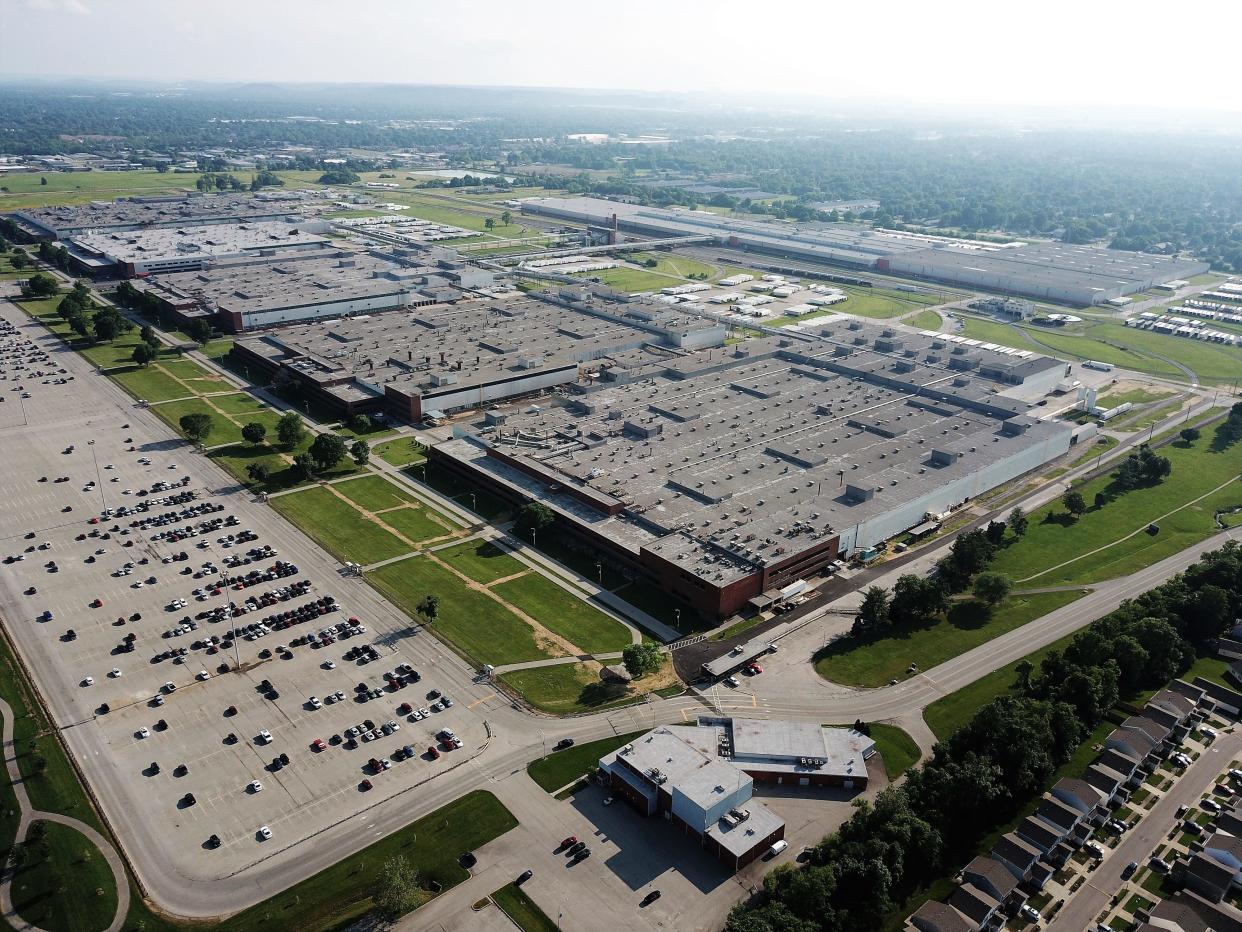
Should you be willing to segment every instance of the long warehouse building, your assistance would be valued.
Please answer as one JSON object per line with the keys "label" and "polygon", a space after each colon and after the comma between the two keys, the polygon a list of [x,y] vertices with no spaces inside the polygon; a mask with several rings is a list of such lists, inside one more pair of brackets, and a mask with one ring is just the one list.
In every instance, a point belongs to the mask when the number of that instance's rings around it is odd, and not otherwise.
{"label": "long warehouse building", "polygon": [[911,276],[915,278],[1081,306],[1101,305],[1112,299],[1141,292],[1169,280],[1186,279],[1209,270],[1209,264],[1195,259],[1049,242],[1012,242],[999,244],[937,238],[842,224],[778,224],[695,211],[647,207],[588,197],[534,198],[522,202],[523,212],[584,223],[601,228],[659,237],[711,234],[722,245],[766,254]]}
{"label": "long warehouse building", "polygon": [[806,335],[768,338],[672,360],[629,377],[621,367],[605,368],[598,380],[572,386],[564,403],[488,414],[487,424],[472,436],[465,427],[429,452],[433,462],[517,505],[536,500],[552,508],[564,533],[578,545],[680,597],[707,618],[728,618],[768,592],[821,573],[839,557],[868,549],[1067,453],[1072,439],[1072,424],[1033,417],[1038,401],[1067,376],[1067,363],[1034,354],[956,341],[949,336],[843,319]]}

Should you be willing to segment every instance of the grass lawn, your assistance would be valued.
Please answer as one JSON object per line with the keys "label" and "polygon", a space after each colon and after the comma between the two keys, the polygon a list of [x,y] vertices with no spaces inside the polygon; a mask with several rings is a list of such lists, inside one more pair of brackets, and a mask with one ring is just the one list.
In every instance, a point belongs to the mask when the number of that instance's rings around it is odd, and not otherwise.
{"label": "grass lawn", "polygon": [[176,378],[188,383],[195,392],[200,394],[204,393],[231,390],[231,386],[216,374],[188,358],[171,356],[159,360],[158,365]]}
{"label": "grass lawn", "polygon": [[470,540],[454,546],[436,551],[436,556],[470,578],[485,584],[525,571],[527,567],[493,542],[474,540]]}
{"label": "grass lawn", "polygon": [[35,270],[29,267],[22,270],[18,270],[13,267],[12,262],[11,254],[0,255],[0,280],[9,280],[26,279],[33,275]]}
{"label": "grass lawn", "polygon": [[511,506],[493,494],[473,485],[441,468],[437,469],[428,464],[411,465],[405,472],[409,477],[422,482],[459,505],[473,511],[489,521],[495,523],[510,510]]}
{"label": "grass lawn", "polygon": [[367,574],[367,579],[412,618],[416,618],[415,607],[426,595],[434,594],[440,599],[439,614],[432,627],[438,637],[449,642],[475,665],[491,664],[497,665],[543,659],[565,653],[553,647],[541,648],[536,642],[533,630],[524,622],[483,593],[470,589],[449,571],[422,557],[412,557],[380,568]]}
{"label": "grass lawn", "polygon": [[604,284],[617,290],[633,293],[651,291],[657,291],[662,288],[683,283],[681,279],[644,269],[633,269],[624,267],[584,273],[578,276],[586,280],[598,279]]}
{"label": "grass lawn", "polygon": [[757,612],[726,628],[711,636],[712,640],[717,641],[726,640],[757,626],[767,620],[762,613]]}
{"label": "grass lawn", "polygon": [[922,311],[907,319],[903,322],[913,327],[928,330],[939,330],[942,320],[941,315],[935,311]]}
{"label": "grass lawn", "polygon": [[1224,677],[1224,672],[1230,667],[1230,662],[1221,658],[1204,656],[1198,658],[1181,678],[1188,682],[1193,682],[1196,677],[1202,677],[1208,680],[1228,687],[1232,689],[1237,688]]}
{"label": "grass lawn", "polygon": [[179,418],[192,413],[206,413],[212,418],[212,429],[205,441],[207,446],[238,443],[242,441],[241,427],[227,419],[212,407],[206,400],[199,398],[190,398],[153,405],[150,409],[180,435],[185,436],[179,425]]}
{"label": "grass lawn", "polygon": [[448,524],[447,519],[442,523],[434,518],[431,510],[422,506],[413,505],[383,513],[380,517],[383,521],[410,540],[420,542],[448,535],[452,532],[452,526]]}
{"label": "grass lawn", "polygon": [[1033,345],[1022,330],[1002,322],[978,318],[958,313],[957,315],[963,324],[962,336],[1020,349],[1031,349]]}
{"label": "grass lawn", "polygon": [[682,635],[710,629],[716,626],[716,619],[704,619],[688,604],[644,579],[637,579],[613,590],[615,595],[660,621],[676,628]]}
{"label": "grass lawn", "polygon": [[[1217,431],[1210,429],[1192,445],[1179,440],[1158,450],[1172,462],[1172,475],[1156,485],[1122,493],[1113,487],[1111,476],[1100,477],[1077,487],[1091,507],[1077,521],[1069,521],[1059,501],[1031,513],[1028,533],[999,552],[990,569],[1011,576],[1017,583],[1041,586],[1084,583],[1117,577],[1151,564],[1213,534],[1212,512],[1242,503],[1242,484],[1235,482],[1190,507],[1188,503],[1231,479],[1236,479],[1242,471],[1242,442],[1223,448],[1213,442]],[[1095,494],[1116,496],[1101,507],[1094,507]],[[1051,568],[1106,545],[1103,551],[1082,557],[1056,570]],[[1159,522],[1160,532],[1153,535],[1142,530],[1151,521]],[[1140,532],[1121,542],[1121,538],[1136,531]]]}
{"label": "grass lawn", "polygon": [[158,402],[187,397],[195,393],[189,388],[159,369],[130,366],[111,370],[106,374],[132,396],[151,402]]}
{"label": "grass lawn", "polygon": [[538,573],[530,573],[494,587],[494,592],[538,621],[547,628],[589,653],[620,651],[631,643],[630,630],[623,625]]}
{"label": "grass lawn", "polygon": [[[388,836],[314,876],[233,917],[223,925],[231,932],[266,932],[273,929],[325,930],[342,928],[363,917],[372,907],[371,892],[386,860],[403,856],[416,871],[421,886],[436,880],[446,890],[468,879],[470,874],[456,862],[462,852],[475,850],[511,830],[519,823],[497,798],[487,791],[474,791]],[[432,896],[427,891],[424,901]]]}
{"label": "grass lawn", "polygon": [[876,639],[856,639],[851,636],[840,638],[816,656],[815,665],[817,672],[826,679],[851,686],[879,687],[896,678],[904,678],[909,664],[916,660],[923,672],[1082,597],[1081,591],[1059,591],[1009,597],[990,613],[982,604],[969,599],[954,602],[946,615],[931,626]]}
{"label": "grass lawn", "polygon": [[372,446],[372,455],[378,457],[393,466],[402,467],[415,463],[422,463],[425,458],[422,447],[409,437],[399,437]]}
{"label": "grass lawn", "polygon": [[268,429],[270,439],[275,441],[275,425],[279,418],[279,414],[255,397],[245,392],[235,392],[235,393],[212,396],[211,403],[225,413],[235,418],[242,424],[253,422],[263,423]]}
{"label": "grass lawn", "polygon": [[1142,388],[1135,388],[1125,391],[1113,391],[1107,392],[1097,398],[1097,402],[1108,407],[1115,407],[1124,403],[1136,405],[1152,402],[1171,397],[1176,393],[1169,391],[1159,391]]}
{"label": "grass lawn", "polygon": [[1008,692],[1016,682],[1018,665],[1028,661],[1037,671],[1045,655],[1054,650],[1064,650],[1076,632],[1064,637],[1016,661],[986,675],[962,688],[935,701],[924,710],[924,720],[939,739],[943,740],[964,724],[984,705],[993,699]]}
{"label": "grass lawn", "polygon": [[547,755],[528,764],[527,771],[529,776],[548,793],[554,793],[596,767],[599,758],[639,737],[645,731],[637,731],[632,733],[617,735],[591,742],[577,744],[570,748]]}
{"label": "grass lawn", "polygon": [[[7,638],[0,631],[0,694],[14,711],[14,754],[32,804],[38,810],[65,814],[86,823],[108,837],[109,833],[89,801],[64,751],[15,658]],[[153,915],[145,906],[131,878],[131,904],[127,919],[127,929],[140,920],[149,932],[181,928]],[[0,845],[7,844],[16,828],[16,802],[7,780],[0,792]],[[93,855],[97,863],[102,863],[102,855]],[[93,897],[93,886],[88,893]]]}
{"label": "grass lawn", "polygon": [[344,561],[353,561],[364,565],[394,557],[410,551],[410,546],[360,513],[347,502],[343,501],[327,489],[318,486],[271,498],[269,504],[333,555]]}
{"label": "grass lawn", "polygon": [[513,882],[492,894],[492,898],[495,903],[517,927],[525,932],[559,932],[560,926],[550,918],[518,887]]}
{"label": "grass lawn", "polygon": [[917,744],[906,732],[894,725],[878,723],[870,725],[871,735],[884,762],[886,772],[889,780],[893,781],[902,775],[919,760],[920,750]]}
{"label": "grass lawn", "polygon": [[565,715],[600,710],[610,707],[628,704],[639,700],[641,696],[618,684],[603,683],[594,669],[582,663],[567,663],[558,665],[511,671],[500,675],[500,679],[520,694],[536,709],[554,715]]}
{"label": "grass lawn", "polygon": [[118,899],[115,881],[109,866],[95,846],[75,829],[51,822],[41,822],[31,827],[42,826],[46,833],[42,840],[30,842],[28,860],[13,879],[13,901],[18,914],[25,920],[42,929],[90,932],[107,928],[115,917]]}
{"label": "grass lawn", "polygon": [[414,499],[394,484],[382,477],[370,475],[335,484],[335,490],[365,510],[374,512],[407,504],[413,503]]}
{"label": "grass lawn", "polygon": [[655,259],[657,264],[651,271],[687,279],[696,276],[710,277],[714,270],[712,266],[699,260],[688,257],[670,253],[654,252],[656,253],[635,253],[629,255],[629,260],[637,264],[642,264],[648,259]]}

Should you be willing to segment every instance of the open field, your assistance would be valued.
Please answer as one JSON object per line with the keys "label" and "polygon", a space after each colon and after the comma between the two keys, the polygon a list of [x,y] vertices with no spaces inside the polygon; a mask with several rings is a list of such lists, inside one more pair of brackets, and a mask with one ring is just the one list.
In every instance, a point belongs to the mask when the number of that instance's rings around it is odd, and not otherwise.
{"label": "open field", "polygon": [[413,438],[405,437],[399,437],[372,446],[372,455],[377,456],[393,466],[401,467],[423,462],[425,458],[420,447]]}
{"label": "open field", "polygon": [[469,588],[450,572],[424,557],[412,557],[382,567],[367,574],[368,580],[412,618],[417,618],[416,605],[427,595],[436,595],[440,601],[438,618],[431,626],[438,637],[449,642],[462,654],[477,665],[517,663],[564,655],[564,651],[552,645],[541,647],[536,641],[534,632],[527,624],[483,593]]}
{"label": "open field", "polygon": [[547,628],[588,653],[619,651],[631,643],[630,631],[618,622],[563,589],[559,585],[536,573],[530,573],[495,586],[493,590],[505,600],[538,620]]}
{"label": "open field", "polygon": [[409,552],[412,548],[378,524],[366,518],[348,503],[323,487],[314,487],[269,499],[271,506],[332,554],[343,561],[352,561],[364,564],[388,559]]}
{"label": "open field", "polygon": [[970,720],[979,708],[995,698],[1008,692],[1013,686],[1017,678],[1016,668],[1024,662],[1029,662],[1037,671],[1044,656],[1054,650],[1063,651],[1075,634],[1069,634],[1053,643],[978,679],[970,684],[937,700],[925,708],[923,717],[925,721],[939,739],[944,739]]}
{"label": "open field", "polygon": [[602,683],[594,667],[581,663],[568,663],[557,665],[517,670],[502,674],[499,678],[520,694],[536,709],[554,715],[566,715],[599,710],[636,701],[641,697],[620,685]]}
{"label": "open field", "polygon": [[13,878],[13,899],[15,908],[21,917],[41,929],[90,932],[107,928],[115,915],[118,901],[115,880],[107,863],[91,842],[74,829],[51,821],[32,824],[31,831],[43,833],[41,840],[28,843],[26,861]]}
{"label": "open field", "polygon": [[656,260],[656,268],[648,270],[658,273],[688,279],[697,276],[707,280],[714,272],[713,266],[699,260],[673,253],[652,252],[650,253],[633,253],[628,255],[629,261],[639,264],[644,264],[645,260],[652,259]]}
{"label": "open field", "polygon": [[522,932],[559,932],[560,926],[554,922],[513,882],[492,894],[492,900]]}
{"label": "open field", "polygon": [[[276,927],[306,931],[340,929],[371,911],[373,885],[386,859],[403,856],[416,871],[423,890],[434,880],[446,890],[468,879],[470,874],[456,862],[461,852],[475,850],[518,825],[511,813],[488,791],[473,791],[318,874],[227,920],[229,932],[264,932]],[[452,844],[447,843],[442,829],[444,825],[452,825]],[[430,892],[424,892],[423,901],[431,898]]]}
{"label": "open field", "polygon": [[904,631],[876,639],[861,639],[845,636],[832,643],[815,658],[817,673],[829,680],[851,686],[880,687],[893,679],[904,678],[910,662],[917,662],[922,670],[929,669],[1080,598],[1084,594],[1079,591],[1060,591],[1025,595],[1012,595],[990,612],[983,604],[969,598],[953,602],[948,613],[930,627]]}
{"label": "open field", "polygon": [[[1076,522],[1069,519],[1059,501],[1031,513],[1028,534],[998,552],[991,569],[1011,576],[1017,583],[1042,586],[1074,584],[1113,578],[1150,564],[1209,536],[1213,531],[1213,511],[1242,503],[1242,483],[1235,481],[1242,472],[1242,443],[1222,448],[1214,442],[1215,429],[1208,429],[1194,445],[1179,441],[1159,449],[1172,462],[1172,474],[1161,483],[1122,493],[1115,488],[1111,474],[1097,478],[1077,488],[1091,507]],[[1112,498],[1100,508],[1093,504],[1097,492]],[[1158,522],[1160,531],[1152,535],[1143,530],[1149,522]]]}
{"label": "open field", "polygon": [[375,512],[414,503],[415,499],[400,488],[386,479],[378,476],[371,475],[336,484],[335,491],[344,496],[364,510]]}
{"label": "open field", "polygon": [[903,322],[911,326],[921,329],[934,330],[938,329],[941,325],[942,320],[941,316],[937,311],[922,311],[907,319]]}
{"label": "open field", "polygon": [[526,566],[495,544],[487,541],[470,540],[449,548],[436,551],[436,556],[470,578],[484,584],[488,584],[500,579],[526,571]]}
{"label": "open field", "polygon": [[645,733],[641,730],[631,733],[613,736],[595,741],[578,744],[570,748],[552,753],[530,763],[527,767],[528,775],[545,791],[552,793],[569,784],[595,767],[600,757],[626,744]]}
{"label": "open field", "polygon": [[633,293],[651,291],[683,283],[681,279],[649,270],[620,267],[606,270],[583,273],[579,277],[592,280],[598,279],[604,284],[617,290]]}
{"label": "open field", "polygon": [[883,759],[887,776],[890,781],[896,780],[919,760],[920,752],[917,744],[906,732],[894,725],[876,723],[870,725],[871,737],[875,740],[877,748]]}

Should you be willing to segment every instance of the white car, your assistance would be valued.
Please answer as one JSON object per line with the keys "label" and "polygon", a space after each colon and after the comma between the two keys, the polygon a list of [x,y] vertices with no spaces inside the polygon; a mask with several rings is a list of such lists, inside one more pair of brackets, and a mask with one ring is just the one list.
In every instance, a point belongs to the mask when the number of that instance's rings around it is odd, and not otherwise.
{"label": "white car", "polygon": [[332,660],[328,660],[323,663],[323,668],[328,670],[332,670],[336,668],[336,663]]}
{"label": "white car", "polygon": [[248,789],[252,792],[257,793],[262,791],[263,787],[262,782],[256,779],[252,781],[248,784]]}
{"label": "white car", "polygon": [[139,728],[137,734],[140,739],[144,739],[149,737],[150,733],[149,729],[145,726]]}
{"label": "white car", "polygon": [[418,711],[423,718],[429,717],[431,713],[429,709],[424,707],[418,710]]}
{"label": "white car", "polygon": [[321,700],[314,696],[308,698],[308,702],[312,709],[318,709],[322,707]]}
{"label": "white car", "polygon": [[118,668],[112,668],[109,673],[109,676],[113,678],[118,678],[122,675],[122,671]]}
{"label": "white car", "polygon": [[269,744],[273,740],[271,735],[269,731],[265,730],[261,730],[259,734],[259,739],[262,744]]}
{"label": "white car", "polygon": [[265,825],[260,827],[259,832],[260,837],[265,840],[272,838],[272,830],[267,826]]}
{"label": "white car", "polygon": [[93,685],[94,681],[93,676],[86,676],[83,680],[83,685],[88,687]]}
{"label": "white car", "polygon": [[208,671],[204,670],[200,670],[196,677],[201,681],[209,679],[210,675]]}
{"label": "white car", "polygon": [[424,716],[421,710],[416,709],[411,712],[410,717],[412,720],[417,721],[422,720]]}

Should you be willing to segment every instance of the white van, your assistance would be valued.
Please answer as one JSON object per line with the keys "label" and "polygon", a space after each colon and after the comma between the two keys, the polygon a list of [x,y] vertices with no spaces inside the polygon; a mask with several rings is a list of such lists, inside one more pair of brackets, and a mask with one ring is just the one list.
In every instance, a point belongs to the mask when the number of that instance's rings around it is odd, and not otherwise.
{"label": "white van", "polygon": [[767,855],[771,858],[778,856],[788,848],[788,842],[783,839],[774,843],[770,848]]}

